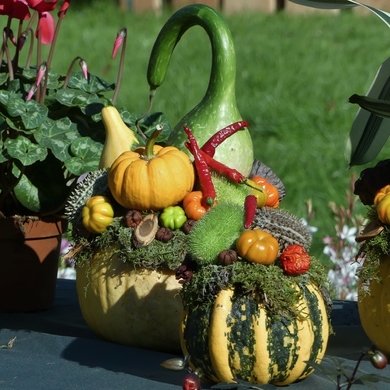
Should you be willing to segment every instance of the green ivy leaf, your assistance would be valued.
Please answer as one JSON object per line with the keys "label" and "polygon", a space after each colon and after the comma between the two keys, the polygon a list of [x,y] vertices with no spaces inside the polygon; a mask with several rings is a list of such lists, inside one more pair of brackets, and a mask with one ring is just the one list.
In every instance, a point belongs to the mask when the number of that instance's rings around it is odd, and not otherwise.
{"label": "green ivy leaf", "polygon": [[8,139],[4,142],[8,153],[11,157],[18,160],[25,166],[31,165],[37,161],[44,161],[47,155],[47,149],[39,145],[33,143],[27,138],[23,136],[19,136],[15,139]]}
{"label": "green ivy leaf", "polygon": [[79,176],[86,172],[93,171],[98,169],[99,159],[103,149],[103,145],[101,143],[93,141],[93,140],[87,137],[81,137],[72,142],[71,147],[71,152],[74,156],[67,160],[65,163],[66,168],[73,174]]}

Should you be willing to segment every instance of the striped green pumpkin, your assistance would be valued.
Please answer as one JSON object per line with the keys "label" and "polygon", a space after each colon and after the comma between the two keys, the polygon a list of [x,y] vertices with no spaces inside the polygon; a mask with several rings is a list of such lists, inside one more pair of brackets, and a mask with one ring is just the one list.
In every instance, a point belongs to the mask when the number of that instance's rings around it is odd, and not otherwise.
{"label": "striped green pumpkin", "polygon": [[238,379],[257,384],[272,383],[276,385],[286,385],[303,379],[312,373],[313,369],[306,361],[320,362],[325,354],[329,332],[328,317],[325,304],[320,292],[314,285],[310,284],[301,287],[301,298],[297,305],[300,315],[295,318],[268,315],[264,307],[249,294],[238,293],[234,288],[221,290],[211,307],[186,307],[181,330],[181,344],[184,355],[189,356],[192,369],[199,371],[204,380],[215,382],[233,382]]}

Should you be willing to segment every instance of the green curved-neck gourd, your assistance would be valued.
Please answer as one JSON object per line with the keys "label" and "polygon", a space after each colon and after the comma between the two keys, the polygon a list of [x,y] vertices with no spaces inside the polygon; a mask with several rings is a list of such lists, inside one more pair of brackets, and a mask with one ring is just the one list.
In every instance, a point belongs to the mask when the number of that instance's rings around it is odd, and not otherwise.
{"label": "green curved-neck gourd", "polygon": [[[177,44],[185,32],[192,26],[201,26],[208,33],[212,50],[212,64],[209,84],[205,96],[194,108],[181,119],[172,132],[168,143],[185,150],[184,143],[188,139],[183,130],[183,125],[189,126],[201,147],[216,131],[232,123],[242,120],[236,103],[235,88],[236,61],[234,48],[230,31],[226,23],[214,9],[204,5],[194,4],[183,8],[173,14],[160,31],[152,50],[148,66],[147,77],[150,89],[153,94],[165,79],[170,59]],[[249,174],[253,161],[253,144],[247,128],[235,134],[218,146],[214,158],[227,165],[238,170],[245,175]]]}

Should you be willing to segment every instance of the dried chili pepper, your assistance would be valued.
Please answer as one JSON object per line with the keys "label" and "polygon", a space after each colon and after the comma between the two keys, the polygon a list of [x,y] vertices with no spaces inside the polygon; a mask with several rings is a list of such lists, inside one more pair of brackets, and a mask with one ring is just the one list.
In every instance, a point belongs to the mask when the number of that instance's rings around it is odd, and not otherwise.
{"label": "dried chili pepper", "polygon": [[255,215],[257,207],[257,198],[253,195],[249,195],[247,196],[246,196],[244,205],[245,211],[245,221],[244,226],[247,230],[250,227],[253,222]]}
{"label": "dried chili pepper", "polygon": [[214,185],[212,181],[210,170],[208,165],[204,159],[197,142],[194,136],[189,128],[183,125],[184,130],[188,136],[189,144],[185,142],[185,145],[194,156],[194,162],[198,177],[200,186],[202,190],[204,199],[207,206],[213,206],[216,196]]}
{"label": "dried chili pepper", "polygon": [[201,150],[208,155],[212,157],[214,156],[216,147],[218,146],[225,140],[238,131],[243,129],[249,126],[249,123],[245,121],[239,121],[225,127],[217,132],[202,146]]}
{"label": "dried chili pepper", "polygon": [[[227,166],[224,164],[216,160],[212,157],[203,151],[201,149],[200,152],[203,158],[209,167],[213,169],[216,172],[226,177],[235,182],[240,184],[245,182],[246,178],[246,177],[236,170]],[[189,149],[192,154],[191,145],[186,145],[187,149]]]}

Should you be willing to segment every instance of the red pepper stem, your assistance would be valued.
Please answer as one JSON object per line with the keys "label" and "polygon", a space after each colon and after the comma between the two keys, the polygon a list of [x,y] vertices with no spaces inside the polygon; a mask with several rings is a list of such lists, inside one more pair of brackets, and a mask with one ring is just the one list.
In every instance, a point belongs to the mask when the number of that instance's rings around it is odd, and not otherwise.
{"label": "red pepper stem", "polygon": [[249,126],[249,123],[245,121],[239,121],[223,128],[216,133],[202,146],[201,150],[210,156],[213,157],[215,153],[215,149],[224,141],[232,135],[238,131],[243,129]]}
{"label": "red pepper stem", "polygon": [[242,182],[243,183],[251,188],[259,191],[264,192],[264,188],[261,186],[257,184],[252,180],[248,178],[244,178]]}
{"label": "red pepper stem", "polygon": [[144,149],[143,156],[146,160],[150,160],[155,157],[154,150],[154,146],[157,139],[162,131],[161,125],[158,125],[152,135],[148,139]]}
{"label": "red pepper stem", "polygon": [[194,156],[194,162],[196,170],[198,175],[199,183],[203,193],[203,198],[207,206],[213,206],[216,195],[214,185],[212,181],[211,174],[209,168],[200,151],[200,149],[196,140],[190,129],[184,125],[184,130],[188,136],[189,144],[185,142],[185,145]]}

